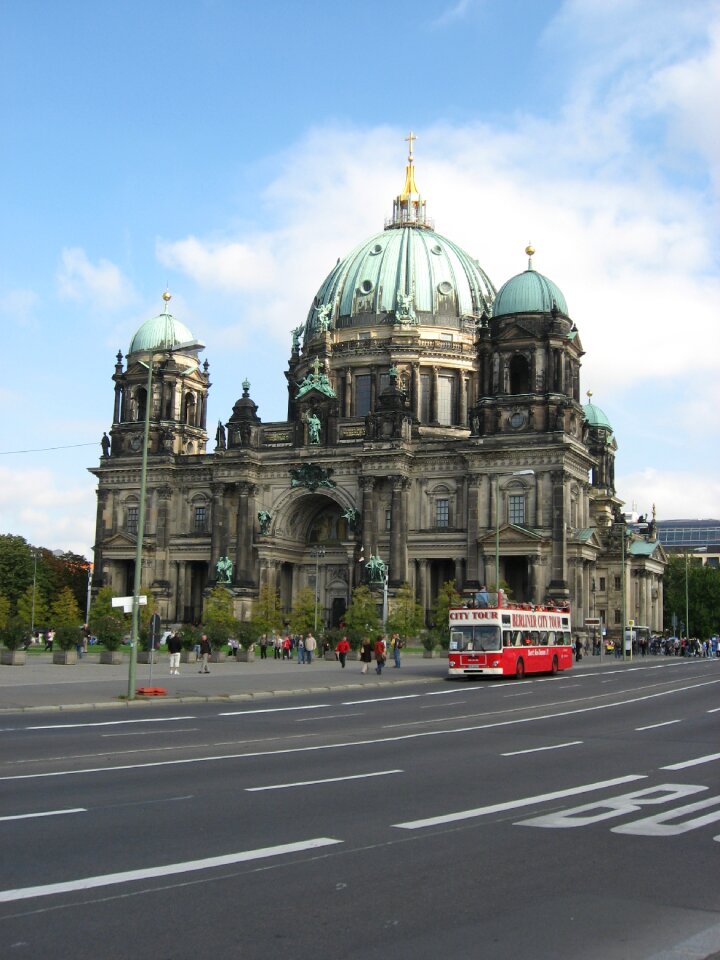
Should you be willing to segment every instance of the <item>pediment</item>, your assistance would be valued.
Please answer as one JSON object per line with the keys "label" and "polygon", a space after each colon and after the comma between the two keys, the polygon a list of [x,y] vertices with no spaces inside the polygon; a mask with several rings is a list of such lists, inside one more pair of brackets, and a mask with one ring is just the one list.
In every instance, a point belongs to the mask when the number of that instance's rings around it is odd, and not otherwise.
{"label": "pediment", "polygon": [[[545,538],[536,531],[510,524],[505,524],[500,526],[499,535],[499,539],[501,546],[507,547],[522,546],[544,542]],[[496,538],[495,529],[478,538],[478,543],[494,546]]]}
{"label": "pediment", "polygon": [[497,338],[497,342],[505,344],[517,341],[537,340],[537,331],[528,323],[521,321],[516,321],[504,328]]}
{"label": "pediment", "polygon": [[124,549],[131,548],[135,551],[137,544],[137,539],[122,531],[114,534],[103,542],[103,553],[115,549]]}

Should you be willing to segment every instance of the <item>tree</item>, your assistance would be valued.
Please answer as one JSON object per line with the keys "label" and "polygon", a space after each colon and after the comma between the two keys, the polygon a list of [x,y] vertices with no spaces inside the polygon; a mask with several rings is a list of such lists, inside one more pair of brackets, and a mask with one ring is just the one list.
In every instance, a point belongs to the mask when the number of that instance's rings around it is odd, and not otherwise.
{"label": "tree", "polygon": [[1,593],[0,596],[0,630],[4,629],[8,626],[10,619],[10,611],[11,607],[9,599]]}
{"label": "tree", "polygon": [[233,598],[231,593],[223,586],[216,586],[212,590],[205,604],[203,612],[203,629],[213,646],[220,646],[226,643],[228,638],[237,632],[238,622],[234,615]]}
{"label": "tree", "polygon": [[283,624],[283,616],[278,592],[271,589],[268,584],[263,584],[260,589],[258,598],[253,605],[251,621],[252,627],[255,637],[280,631]]}
{"label": "tree", "polygon": [[315,591],[310,587],[305,587],[300,590],[296,596],[290,615],[290,629],[293,634],[306,634],[314,630],[315,618]]}
{"label": "tree", "polygon": [[4,595],[8,598],[14,608],[20,596],[33,581],[34,564],[31,547],[23,537],[6,534],[0,536],[0,582],[3,586]]}
{"label": "tree", "polygon": [[720,630],[720,570],[703,564],[696,558],[687,558],[683,555],[670,555],[664,577],[664,622],[669,629],[673,622],[673,614],[684,627],[683,633],[687,632],[689,626],[685,623],[686,615],[686,591],[690,635],[705,639]]}
{"label": "tree", "polygon": [[367,585],[360,585],[353,590],[351,602],[345,613],[345,623],[348,639],[353,649],[357,649],[365,635],[370,637],[380,632],[380,623],[376,599]]}
{"label": "tree", "polygon": [[50,620],[53,627],[61,627],[80,626],[82,619],[82,615],[78,603],[69,587],[64,587],[52,603],[50,611]]}
{"label": "tree", "polygon": [[407,639],[417,636],[424,626],[424,612],[420,603],[416,601],[412,588],[408,583],[404,583],[397,591],[395,597],[391,599],[389,613],[386,626],[389,633],[398,633],[402,639]]}
{"label": "tree", "polygon": [[28,631],[34,623],[36,629],[40,627],[46,627],[50,625],[50,611],[46,596],[43,590],[37,586],[33,592],[33,586],[31,583],[17,600],[17,618]]}
{"label": "tree", "polygon": [[456,589],[454,580],[450,580],[443,583],[439,591],[432,609],[432,621],[431,638],[444,649],[448,649],[450,640],[449,613],[450,608],[459,606],[462,602],[461,597]]}

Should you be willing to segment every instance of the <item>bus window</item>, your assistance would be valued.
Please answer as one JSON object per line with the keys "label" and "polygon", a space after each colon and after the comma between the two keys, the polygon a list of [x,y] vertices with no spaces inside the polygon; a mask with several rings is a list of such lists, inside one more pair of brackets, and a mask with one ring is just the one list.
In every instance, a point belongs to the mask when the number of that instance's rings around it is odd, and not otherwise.
{"label": "bus window", "polygon": [[497,626],[491,625],[485,625],[477,626],[476,624],[474,632],[474,640],[473,649],[477,651],[496,651],[500,649],[500,635]]}
{"label": "bus window", "polygon": [[503,630],[502,639],[503,637],[503,646],[513,646],[513,635],[512,631],[508,630]]}
{"label": "bus window", "polygon": [[539,644],[543,646],[548,646],[548,631],[539,631]]}
{"label": "bus window", "polygon": [[464,645],[464,640],[465,636],[463,630],[452,630],[450,637],[449,650],[462,650]]}
{"label": "bus window", "polygon": [[530,631],[528,643],[531,645],[539,645],[539,635],[538,631],[532,630],[534,631]]}
{"label": "bus window", "polygon": [[554,631],[548,631],[547,635],[547,639],[548,645],[553,646],[556,644],[556,636]]}
{"label": "bus window", "polygon": [[562,644],[566,646],[571,646],[571,636],[570,632],[563,632],[562,637]]}

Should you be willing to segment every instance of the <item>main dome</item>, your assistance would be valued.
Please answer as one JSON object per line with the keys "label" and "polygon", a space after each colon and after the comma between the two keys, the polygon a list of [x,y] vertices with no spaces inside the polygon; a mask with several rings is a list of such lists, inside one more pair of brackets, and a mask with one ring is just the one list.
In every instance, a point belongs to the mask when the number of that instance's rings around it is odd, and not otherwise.
{"label": "main dome", "polygon": [[496,290],[476,260],[456,244],[436,232],[425,214],[425,202],[415,187],[412,151],[407,161],[405,189],[394,201],[393,216],[383,232],[375,234],[338,262],[319,288],[308,314],[304,330],[306,339],[329,326],[371,325],[391,322],[440,325],[445,321],[455,323],[465,318],[478,319],[484,314],[490,315]]}

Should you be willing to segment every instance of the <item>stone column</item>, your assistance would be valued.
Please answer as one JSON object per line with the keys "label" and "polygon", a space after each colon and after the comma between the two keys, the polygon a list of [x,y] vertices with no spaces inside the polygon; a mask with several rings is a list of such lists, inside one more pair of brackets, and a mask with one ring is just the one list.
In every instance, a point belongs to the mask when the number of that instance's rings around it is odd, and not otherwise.
{"label": "stone column", "polygon": [[417,566],[416,581],[416,593],[417,599],[426,615],[428,614],[430,609],[429,600],[428,563],[427,559],[418,559],[416,562]]}
{"label": "stone column", "polygon": [[569,592],[567,578],[567,549],[565,520],[567,512],[567,478],[565,473],[560,470],[551,472],[550,478],[552,487],[551,494],[552,557],[551,574],[551,581],[549,587],[549,593],[553,598],[561,601],[569,598]]}
{"label": "stone column", "polygon": [[402,585],[407,579],[407,527],[403,492],[406,481],[402,476],[394,476],[389,478],[392,484],[391,505],[390,558],[389,584],[396,587]]}
{"label": "stone column", "polygon": [[454,559],[455,577],[454,575],[456,589],[459,593],[463,590],[465,583],[463,571],[465,559],[462,557],[455,557]]}
{"label": "stone column", "polygon": [[480,589],[480,573],[478,565],[479,502],[481,478],[479,474],[469,474],[467,481],[467,495],[466,518],[467,539],[466,554],[466,587],[473,589]]}
{"label": "stone column", "polygon": [[345,372],[344,393],[344,417],[350,417],[354,412],[352,409],[352,368],[347,367]]}
{"label": "stone column", "polygon": [[225,554],[227,539],[225,516],[224,496],[225,488],[223,483],[212,483],[211,532],[210,579],[216,580],[216,565],[220,557]]}
{"label": "stone column", "polygon": [[362,542],[365,560],[369,560],[376,546],[374,490],[375,484],[375,477],[365,476],[360,478],[360,484],[362,492]]}
{"label": "stone column", "polygon": [[431,387],[430,410],[430,422],[436,425],[439,421],[439,371],[437,366],[432,366]]}
{"label": "stone column", "polygon": [[539,567],[541,560],[540,556],[536,554],[529,556],[528,560],[530,569],[530,602],[538,604],[542,599],[539,588]]}
{"label": "stone column", "polygon": [[420,419],[421,405],[421,386],[420,367],[419,363],[413,363],[411,377],[412,398],[411,402],[413,415],[418,420]]}
{"label": "stone column", "polygon": [[242,481],[238,484],[239,494],[238,509],[236,523],[236,548],[235,581],[242,586],[255,586],[255,572],[252,553],[253,536],[255,517],[255,498],[256,486],[246,481]]}
{"label": "stone column", "polygon": [[459,398],[458,409],[458,422],[460,426],[467,426],[468,422],[468,403],[467,388],[468,380],[463,371],[460,371],[458,377]]}

